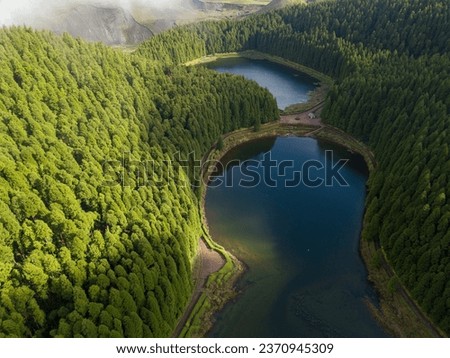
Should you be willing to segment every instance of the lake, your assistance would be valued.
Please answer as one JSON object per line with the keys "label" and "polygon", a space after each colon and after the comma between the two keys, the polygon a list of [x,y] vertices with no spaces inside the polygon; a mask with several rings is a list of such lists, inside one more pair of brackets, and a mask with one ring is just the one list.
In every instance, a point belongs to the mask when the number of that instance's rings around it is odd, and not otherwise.
{"label": "lake", "polygon": [[[366,299],[377,305],[375,293],[367,280],[367,273],[358,251],[365,196],[365,185],[368,173],[362,157],[352,154],[343,148],[311,138],[289,137],[275,137],[246,143],[231,150],[222,160],[223,166],[229,168],[210,182],[206,198],[206,213],[213,238],[245,263],[248,269],[238,286],[242,293],[218,315],[216,324],[210,333],[211,337],[382,337],[386,335],[373,318],[366,304]],[[326,159],[327,151],[333,154],[333,163],[346,158],[349,162],[338,172],[348,185],[343,187],[336,179],[331,183],[319,185],[321,179],[325,179],[325,170],[319,170],[321,162],[326,167],[326,160],[331,163],[331,155]],[[291,182],[295,173],[303,170],[308,185]],[[278,162],[291,160],[271,169],[262,163]],[[239,160],[241,164],[227,165],[235,160]],[[309,170],[304,163],[315,163]],[[255,179],[258,175],[262,181],[257,184]],[[287,188],[286,183],[293,185]]]}
{"label": "lake", "polygon": [[[367,272],[359,253],[359,244],[366,192],[367,168],[362,157],[351,153],[342,147],[311,138],[291,137],[266,138],[248,142],[233,149],[221,160],[224,170],[209,183],[205,204],[206,215],[213,238],[247,265],[247,270],[238,284],[240,295],[217,315],[217,322],[209,333],[210,337],[386,337],[387,333],[379,326],[368,309],[367,302],[377,305],[377,297],[367,278]],[[280,108],[307,101],[309,92],[314,89],[315,80],[283,66],[266,61],[231,58],[209,63],[208,68],[243,75],[269,89],[276,98]],[[340,169],[335,178],[325,175],[325,166],[333,175],[332,165],[338,163],[341,158],[349,161]]]}
{"label": "lake", "polygon": [[282,65],[265,60],[254,60],[238,57],[236,58],[225,58],[206,64],[207,67],[223,73],[228,73],[245,76],[248,79],[256,81],[262,87],[268,88],[276,99],[280,109],[284,109],[292,104],[303,103],[307,101],[311,92],[317,87],[317,80],[306,74],[294,70]]}

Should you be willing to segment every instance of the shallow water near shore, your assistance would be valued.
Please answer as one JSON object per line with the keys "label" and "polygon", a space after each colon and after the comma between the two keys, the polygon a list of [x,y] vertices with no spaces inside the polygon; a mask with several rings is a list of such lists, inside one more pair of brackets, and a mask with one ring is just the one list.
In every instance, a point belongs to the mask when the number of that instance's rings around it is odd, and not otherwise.
{"label": "shallow water near shore", "polygon": [[255,60],[239,57],[217,59],[219,60],[206,64],[207,67],[223,73],[229,73],[246,77],[247,79],[256,81],[259,85],[268,89],[276,99],[280,109],[284,109],[290,105],[307,102],[311,93],[316,89],[318,80],[306,74],[289,68],[280,64],[271,62],[266,60]]}
{"label": "shallow water near shore", "polygon": [[[210,183],[207,193],[205,207],[211,233],[214,239],[246,263],[248,270],[239,283],[243,293],[218,314],[216,323],[209,335],[213,337],[383,337],[387,335],[372,316],[366,304],[367,299],[376,304],[376,295],[367,280],[367,273],[358,251],[365,196],[365,185],[368,173],[363,159],[336,145],[310,138],[288,137],[273,137],[249,142],[233,149],[221,160],[224,164],[237,159],[242,163],[238,165],[231,165]],[[335,183],[330,186],[322,185],[314,189],[301,184],[291,188],[286,187],[287,178],[293,177],[293,172],[305,169],[304,163],[311,160],[326,164],[326,151],[332,151],[334,163],[341,159],[349,159],[340,173],[349,186],[342,186]],[[269,152],[272,161],[292,160],[292,168],[287,168],[283,173],[278,169],[270,169],[270,178],[277,184],[262,182],[251,188],[242,185],[242,181],[249,182],[249,171],[253,172],[252,176],[268,177],[262,164]],[[311,169],[311,179],[319,179],[324,171]]]}

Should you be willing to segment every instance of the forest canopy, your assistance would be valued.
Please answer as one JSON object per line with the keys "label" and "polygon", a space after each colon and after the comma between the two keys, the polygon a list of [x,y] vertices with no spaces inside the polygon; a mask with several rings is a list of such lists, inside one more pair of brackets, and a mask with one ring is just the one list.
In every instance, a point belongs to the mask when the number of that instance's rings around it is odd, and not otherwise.
{"label": "forest canopy", "polygon": [[[363,239],[380,241],[390,263],[417,302],[439,327],[450,334],[450,184],[449,127],[450,77],[449,2],[442,0],[342,0],[295,6],[234,21],[216,21],[178,27],[149,39],[134,54],[125,54],[98,44],[88,44],[67,35],[58,36],[25,28],[0,29],[0,303],[0,336],[18,337],[169,337],[192,292],[192,265],[202,228],[195,191],[191,189],[193,177],[175,165],[176,176],[167,176],[169,160],[194,152],[199,159],[222,133],[278,118],[277,104],[269,92],[240,77],[215,73],[201,67],[184,67],[183,63],[202,56],[223,52],[257,50],[298,62],[334,77],[336,83],[329,94],[323,114],[327,122],[345,130],[368,143],[375,153],[379,164],[370,177]],[[134,163],[156,162],[150,174]]]}
{"label": "forest canopy", "polygon": [[162,337],[170,335],[192,292],[192,265],[201,231],[197,199],[185,169],[170,166],[179,159],[186,160],[193,151],[198,159],[222,134],[244,126],[275,119],[278,114],[276,102],[268,91],[242,78],[219,74],[202,68],[171,67],[136,56],[128,56],[99,44],[88,44],[65,35],[61,37],[22,28],[0,30],[0,158],[0,335],[18,337]]}
{"label": "forest canopy", "polygon": [[[432,320],[449,335],[450,331],[450,161],[449,153],[450,57],[449,20],[450,2],[441,0],[344,0],[321,2],[290,7],[270,13],[253,16],[240,21],[209,22],[174,29],[142,44],[138,52],[147,57],[179,64],[196,57],[222,52],[257,50],[298,62],[334,77],[337,83],[329,94],[322,116],[328,123],[343,129],[366,142],[375,151],[378,166],[369,179],[369,192],[362,236],[365,240],[379,240],[388,259],[401,281]],[[184,46],[173,45],[179,38],[183,39]]]}

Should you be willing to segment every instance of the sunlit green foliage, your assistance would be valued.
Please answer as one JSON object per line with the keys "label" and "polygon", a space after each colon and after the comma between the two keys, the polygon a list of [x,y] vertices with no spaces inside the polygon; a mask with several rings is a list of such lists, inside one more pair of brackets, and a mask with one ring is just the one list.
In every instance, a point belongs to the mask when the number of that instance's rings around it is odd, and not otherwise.
{"label": "sunlit green foliage", "polygon": [[200,158],[221,134],[242,127],[259,128],[260,124],[277,117],[277,106],[269,92],[240,77],[218,74],[201,67],[185,68],[182,63],[207,54],[255,49],[297,61],[336,78],[323,114],[326,120],[368,142],[377,154],[378,166],[371,176],[363,236],[369,240],[379,240],[401,280],[434,321],[450,333],[450,247],[449,74],[449,2],[442,0],[341,0],[289,8],[236,21],[216,21],[176,28],[146,41],[135,54],[126,55],[97,44],[86,44],[67,35],[60,37],[24,28],[0,29],[0,336],[110,337],[169,336],[192,291],[191,265],[201,231],[197,200],[190,184],[195,184],[195,171],[189,152]]}
{"label": "sunlit green foliage", "polygon": [[191,265],[201,233],[197,200],[191,187],[194,170],[183,170],[177,162],[193,151],[198,159],[224,133],[243,126],[252,126],[256,120],[265,122],[277,116],[277,106],[271,95],[251,82],[199,68],[169,67],[135,56],[128,56],[99,45],[89,45],[66,35],[62,37],[21,28],[0,30],[0,255],[0,336],[120,337],[169,336],[191,293]]}
{"label": "sunlit green foliage", "polygon": [[[323,116],[329,123],[344,129],[367,142],[374,150],[380,164],[371,176],[363,237],[369,240],[380,240],[389,260],[403,283],[432,319],[446,332],[450,333],[450,161],[449,152],[450,58],[449,23],[450,2],[442,0],[343,0],[319,2],[306,6],[294,6],[271,13],[254,16],[240,21],[227,21],[203,23],[174,29],[143,44],[138,52],[155,59],[162,58],[176,63],[190,60],[195,57],[222,52],[258,50],[299,62],[336,78],[336,85],[329,95]],[[189,38],[193,39],[193,54],[178,47],[175,38]]]}

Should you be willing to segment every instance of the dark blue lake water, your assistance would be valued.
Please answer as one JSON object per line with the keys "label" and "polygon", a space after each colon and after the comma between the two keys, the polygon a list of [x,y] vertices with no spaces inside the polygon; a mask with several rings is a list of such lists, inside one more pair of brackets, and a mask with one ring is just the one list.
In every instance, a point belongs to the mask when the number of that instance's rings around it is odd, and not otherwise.
{"label": "dark blue lake water", "polygon": [[243,58],[224,58],[207,64],[207,67],[220,72],[230,73],[243,76],[248,79],[256,81],[261,86],[269,89],[276,99],[280,109],[284,109],[290,105],[307,102],[310,94],[317,87],[317,80],[308,75],[294,70],[279,64],[264,60],[254,60]]}
{"label": "dark blue lake water", "polygon": [[[349,152],[344,148],[310,138],[286,137],[273,137],[249,142],[233,149],[221,161],[225,164],[236,159],[241,162],[237,165],[229,165],[219,178],[210,183],[206,198],[206,213],[213,238],[242,260],[249,268],[239,284],[242,294],[219,314],[210,336],[221,337],[382,337],[387,335],[370,314],[367,302],[377,304],[377,297],[367,279],[367,273],[359,253],[359,243],[366,191],[367,169],[362,158]],[[231,58],[210,63],[208,67],[219,71],[242,75],[269,89],[276,98],[280,108],[307,101],[309,93],[315,88],[315,79],[283,66],[266,61]],[[309,187],[326,178],[320,164],[326,165],[327,151],[331,151],[334,162],[348,158],[348,163],[339,172],[349,185],[343,186],[337,181]],[[293,173],[303,171],[304,183],[289,188]],[[249,189],[249,184],[258,176],[267,178]],[[266,169],[274,161],[278,164],[274,170]],[[293,163],[279,164],[287,159]]]}
{"label": "dark blue lake water", "polygon": [[[310,138],[288,137],[277,137],[249,142],[233,149],[222,159],[223,165],[237,159],[242,163],[230,166],[210,183],[206,198],[206,212],[211,232],[214,239],[247,264],[248,270],[239,285],[243,292],[219,314],[210,336],[217,337],[381,337],[386,335],[372,316],[366,304],[367,300],[376,303],[376,296],[367,280],[367,274],[358,250],[366,189],[367,170],[363,159],[338,146]],[[332,185],[322,185],[312,188],[303,184],[289,188],[285,183],[294,177],[293,172],[304,170],[309,174],[309,180],[318,184],[325,175],[319,164],[326,166],[326,151],[333,154],[333,163],[345,158],[349,162],[338,172],[349,186],[342,186],[335,180]],[[272,162],[288,161],[284,170],[274,169],[267,171],[268,153]],[[248,184],[257,177],[268,179],[250,188]],[[315,163],[315,168],[304,167],[306,162]]]}

